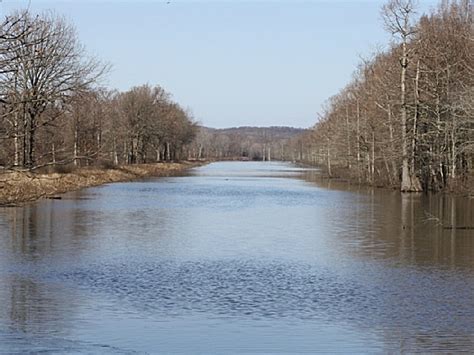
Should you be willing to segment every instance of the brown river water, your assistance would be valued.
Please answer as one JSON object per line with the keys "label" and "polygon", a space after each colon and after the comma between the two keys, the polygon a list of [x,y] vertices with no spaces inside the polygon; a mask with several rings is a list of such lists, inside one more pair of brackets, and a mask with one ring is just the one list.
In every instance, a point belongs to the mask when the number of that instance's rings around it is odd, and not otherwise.
{"label": "brown river water", "polygon": [[66,194],[59,200],[44,200],[21,207],[0,209],[0,353],[157,353],[161,352],[210,353],[341,352],[345,353],[388,352],[474,352],[474,199],[446,195],[402,194],[389,190],[362,188],[320,178],[317,170],[301,168],[288,163],[223,162],[192,169],[187,175],[107,185]]}

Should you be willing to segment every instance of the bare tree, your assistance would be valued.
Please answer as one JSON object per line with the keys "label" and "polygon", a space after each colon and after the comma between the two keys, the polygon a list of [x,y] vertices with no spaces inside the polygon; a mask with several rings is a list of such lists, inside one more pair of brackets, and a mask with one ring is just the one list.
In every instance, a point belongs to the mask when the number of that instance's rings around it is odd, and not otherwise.
{"label": "bare tree", "polygon": [[57,117],[51,114],[46,116],[46,112],[55,113],[51,108],[58,108],[62,111],[74,93],[89,88],[105,72],[106,68],[94,59],[88,59],[84,57],[83,49],[78,40],[74,28],[60,18],[50,14],[34,16],[28,13],[18,13],[12,16],[14,24],[11,28],[14,40],[10,49],[0,53],[0,62],[5,63],[5,70],[0,79],[0,84],[12,99],[9,103],[10,111],[18,115],[21,126],[23,141],[23,165],[31,170],[35,165],[35,141],[38,129],[53,122]]}
{"label": "bare tree", "polygon": [[413,0],[390,0],[387,4],[383,6],[382,15],[387,29],[395,38],[399,38],[401,42],[401,49],[400,64],[401,68],[400,85],[400,110],[402,142],[402,168],[401,191],[406,192],[417,191],[421,191],[421,185],[414,171],[410,167],[408,149],[409,141],[407,131],[407,117],[408,113],[407,100],[407,72],[410,61],[409,41],[416,34],[416,28],[414,23],[415,5]]}
{"label": "bare tree", "polygon": [[407,0],[391,0],[383,8],[383,15],[387,29],[391,32],[396,40],[385,52],[376,53],[372,58],[364,60],[354,75],[354,79],[337,95],[330,99],[320,121],[325,124],[316,124],[314,132],[305,134],[293,145],[301,152],[300,159],[330,168],[333,175],[340,175],[371,185],[397,186],[403,191],[452,189],[472,184],[472,171],[474,167],[474,153],[472,148],[474,139],[472,108],[474,80],[474,30],[472,0],[443,1],[437,9],[415,21],[414,2]]}

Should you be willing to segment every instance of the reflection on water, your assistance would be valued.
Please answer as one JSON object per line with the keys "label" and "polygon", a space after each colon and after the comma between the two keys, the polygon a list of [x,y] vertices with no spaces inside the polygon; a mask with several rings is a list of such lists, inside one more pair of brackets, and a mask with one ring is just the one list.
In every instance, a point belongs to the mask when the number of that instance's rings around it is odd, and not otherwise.
{"label": "reflection on water", "polygon": [[473,199],[441,195],[403,195],[394,191],[363,188],[320,178],[318,172],[280,163],[233,163],[217,163],[195,169],[187,176],[114,184],[67,194],[60,200],[45,200],[20,208],[0,208],[0,353],[47,352],[154,352],[158,351],[209,352],[246,351],[252,352],[299,351],[453,352],[474,350],[474,227]]}
{"label": "reflection on water", "polygon": [[438,267],[466,267],[470,269],[474,267],[474,199],[444,194],[401,194],[397,191],[390,191],[383,189],[374,189],[352,185],[339,181],[324,179],[315,171],[305,172],[303,178],[307,181],[317,184],[317,186],[335,191],[352,192],[352,201],[346,207],[344,213],[339,213],[334,216],[334,224],[342,227],[338,242],[344,241],[349,246],[346,251],[366,257],[392,258],[394,262],[415,265],[432,265]]}
{"label": "reflection on water", "polygon": [[74,208],[74,204],[63,206],[50,200],[46,200],[22,207],[6,208],[0,212],[0,224],[1,232],[4,238],[0,238],[0,246],[4,254],[3,257],[8,257],[15,260],[40,260],[49,257],[53,254],[62,251],[77,252],[82,250],[81,244],[87,243],[86,233],[91,231],[87,229],[91,224],[79,210]]}

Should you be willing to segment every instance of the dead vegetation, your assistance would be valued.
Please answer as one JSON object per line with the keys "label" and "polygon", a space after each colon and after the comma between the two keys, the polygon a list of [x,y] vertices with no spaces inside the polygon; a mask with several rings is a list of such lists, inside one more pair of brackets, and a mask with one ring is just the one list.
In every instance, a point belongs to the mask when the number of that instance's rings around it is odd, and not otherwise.
{"label": "dead vegetation", "polygon": [[122,166],[107,169],[94,167],[80,168],[71,172],[59,173],[39,173],[12,171],[0,173],[0,206],[6,206],[17,205],[22,203],[36,200],[45,197],[52,197],[58,194],[76,190],[87,187],[97,186],[108,183],[127,181],[148,177],[157,176],[166,176],[175,174],[197,165],[199,163],[185,162],[178,163],[168,163],[142,164]]}

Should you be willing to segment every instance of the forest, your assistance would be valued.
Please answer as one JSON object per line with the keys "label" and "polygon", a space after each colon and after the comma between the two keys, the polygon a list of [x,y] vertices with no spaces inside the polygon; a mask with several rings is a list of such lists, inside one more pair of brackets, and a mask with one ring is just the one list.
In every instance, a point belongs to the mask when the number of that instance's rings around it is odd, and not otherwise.
{"label": "forest", "polygon": [[107,76],[110,66],[95,58],[87,57],[73,27],[60,17],[50,14],[34,15],[26,11],[7,16],[1,26],[0,45],[0,166],[5,170],[10,169],[32,171],[48,167],[48,171],[66,171],[73,167],[90,166],[111,167],[121,165],[188,159],[209,160],[242,159],[255,160],[295,160],[294,137],[306,130],[287,127],[246,127],[223,129],[214,129],[200,126],[194,121],[191,113],[172,100],[171,95],[159,86],[141,85],[124,92],[108,89],[101,86],[102,79]]}
{"label": "forest", "polygon": [[329,176],[339,177],[366,184],[398,188],[402,191],[454,190],[473,185],[474,153],[474,8],[471,0],[444,1],[431,13],[418,16],[415,2],[411,0],[391,0],[382,7],[381,14],[385,28],[391,36],[392,40],[387,50],[377,52],[370,58],[361,61],[350,82],[338,93],[330,98],[314,127],[298,139],[302,152],[302,161],[323,166]]}
{"label": "forest", "polygon": [[295,161],[299,156],[296,145],[297,142],[295,138],[307,131],[299,128],[275,126],[276,127],[237,127],[221,129],[216,129],[204,127],[200,127],[193,142],[190,147],[190,156],[196,159],[221,160],[250,160],[269,161],[273,160],[288,161]]}
{"label": "forest", "polygon": [[171,94],[159,86],[141,85],[124,92],[106,89],[100,83],[111,67],[92,57],[88,57],[78,38],[74,27],[62,18],[50,13],[34,15],[25,10],[5,17],[0,26],[0,165],[3,169],[32,170],[50,166],[73,166],[129,164],[177,160],[185,155],[184,147],[192,141],[197,128],[191,114],[171,99]]}
{"label": "forest", "polygon": [[123,92],[106,88],[102,84],[111,66],[87,55],[73,26],[61,17],[48,13],[36,15],[23,11],[6,16],[0,26],[0,167],[5,170],[12,169],[30,171],[47,167],[111,166],[188,159],[213,159],[278,160],[297,161],[322,166],[329,176],[345,178],[358,183],[397,188],[403,191],[453,190],[472,185],[474,177],[474,7],[471,0],[444,1],[429,14],[418,15],[415,0],[390,0],[381,9],[382,20],[392,40],[386,48],[361,61],[350,82],[338,93],[328,100],[315,125],[307,130],[286,127],[213,129],[199,126],[190,112],[172,99],[172,95],[159,85],[144,84]]}

